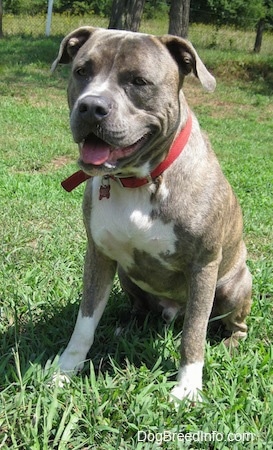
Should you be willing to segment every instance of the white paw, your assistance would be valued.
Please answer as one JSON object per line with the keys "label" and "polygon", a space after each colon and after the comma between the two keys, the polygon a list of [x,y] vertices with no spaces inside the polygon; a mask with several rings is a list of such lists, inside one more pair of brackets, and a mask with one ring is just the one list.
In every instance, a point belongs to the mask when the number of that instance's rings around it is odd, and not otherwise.
{"label": "white paw", "polygon": [[178,400],[180,401],[184,399],[187,399],[192,402],[202,402],[202,397],[198,388],[194,389],[187,387],[176,385],[172,390],[170,394],[170,401],[175,402],[173,403],[178,404],[177,401]]}
{"label": "white paw", "polygon": [[176,399],[180,400],[187,399],[193,402],[202,402],[202,397],[200,392],[202,391],[202,374],[203,362],[197,362],[192,364],[186,365],[180,368],[178,376],[178,384],[173,388],[171,392],[171,396],[170,400],[176,403]]}
{"label": "white paw", "polygon": [[45,371],[50,372],[50,376],[51,380],[49,385],[53,386],[57,386],[61,388],[70,383],[71,379],[70,377],[74,375],[78,372],[83,368],[84,362],[79,363],[79,359],[76,354],[72,354],[68,351],[66,349],[61,356],[56,356],[53,361],[48,360],[45,367]]}
{"label": "white paw", "polygon": [[83,369],[85,360],[85,357],[77,351],[72,351],[67,348],[60,356],[58,364],[61,372],[66,373],[71,375],[75,374]]}
{"label": "white paw", "polygon": [[70,380],[69,376],[60,372],[56,372],[53,374],[52,381],[51,385],[52,384],[59,387],[59,388],[63,388],[64,387],[68,384],[69,384],[71,380]]}
{"label": "white paw", "polygon": [[53,362],[52,360],[48,360],[45,366],[44,371],[49,379],[48,386],[53,388],[57,386],[58,387],[63,388],[66,384],[70,383],[70,379],[68,374],[62,373],[60,369],[59,362],[60,359],[58,355],[54,358]]}

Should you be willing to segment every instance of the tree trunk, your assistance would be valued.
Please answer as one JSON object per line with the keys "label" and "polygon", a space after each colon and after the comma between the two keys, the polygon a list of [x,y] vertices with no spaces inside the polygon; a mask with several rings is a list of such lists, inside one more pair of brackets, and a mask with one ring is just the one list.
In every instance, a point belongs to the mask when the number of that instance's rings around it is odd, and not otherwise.
{"label": "tree trunk", "polygon": [[124,29],[123,26],[124,19],[123,17],[123,13],[125,9],[126,0],[113,0],[111,14],[110,20],[108,28],[111,29]]}
{"label": "tree trunk", "polygon": [[3,36],[3,21],[2,23],[3,17],[3,4],[2,0],[0,0],[0,38],[4,37]]}
{"label": "tree trunk", "polygon": [[265,26],[265,19],[260,19],[258,23],[256,37],[254,47],[254,52],[259,53],[261,49],[262,41],[263,34]]}
{"label": "tree trunk", "polygon": [[145,0],[113,0],[110,22],[108,28],[115,29],[123,29],[133,31],[138,31],[140,26]]}
{"label": "tree trunk", "polygon": [[128,11],[125,18],[125,28],[126,30],[130,30],[136,32],[139,30],[142,16],[144,7],[145,0],[132,0],[128,2],[129,6]]}
{"label": "tree trunk", "polygon": [[190,0],[171,0],[170,10],[169,17],[170,15],[169,22],[169,28],[168,33],[174,35],[182,37],[187,38],[188,34],[189,21],[190,5]]}

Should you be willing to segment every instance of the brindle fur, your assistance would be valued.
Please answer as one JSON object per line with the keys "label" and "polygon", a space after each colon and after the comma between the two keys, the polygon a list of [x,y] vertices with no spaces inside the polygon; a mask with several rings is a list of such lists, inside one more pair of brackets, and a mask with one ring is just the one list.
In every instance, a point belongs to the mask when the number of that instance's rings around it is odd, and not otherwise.
{"label": "brindle fur", "polygon": [[[245,321],[251,306],[251,277],[246,264],[246,251],[242,236],[242,212],[230,186],[223,174],[207,139],[200,130],[197,120],[192,112],[193,126],[187,146],[174,163],[152,184],[136,189],[125,189],[111,179],[111,194],[109,199],[98,200],[100,177],[107,174],[129,176],[147,176],[166,156],[173,140],[186,123],[189,109],[181,89],[185,75],[192,72],[207,90],[214,90],[215,82],[188,41],[172,36],[156,37],[134,33],[84,27],[71,33],[63,40],[58,57],[54,64],[73,62],[72,73],[68,89],[68,100],[71,112],[71,128],[75,141],[79,143],[91,132],[120,148],[127,146],[146,135],[148,140],[138,152],[111,165],[91,166],[79,160],[80,167],[94,178],[87,182],[83,206],[84,217],[88,240],[88,247],[85,261],[83,298],[80,311],[78,329],[83,317],[91,318],[107,294],[117,269],[124,289],[133,300],[141,304],[162,306],[164,317],[170,319],[177,313],[185,313],[181,350],[181,367],[178,388],[173,392],[179,399],[188,395],[195,399],[201,382],[192,383],[188,375],[188,368],[202,367],[207,327],[210,315],[224,315],[223,321],[228,331],[236,337],[246,337],[247,329]],[[78,330],[73,336],[60,361],[61,368],[67,371],[77,369],[86,356],[81,350]],[[83,117],[80,105],[84,96],[99,97],[107,107],[107,113],[101,120]],[[145,86],[136,86],[130,81],[132,77],[149,80]],[[76,368],[74,356],[78,353]]]}

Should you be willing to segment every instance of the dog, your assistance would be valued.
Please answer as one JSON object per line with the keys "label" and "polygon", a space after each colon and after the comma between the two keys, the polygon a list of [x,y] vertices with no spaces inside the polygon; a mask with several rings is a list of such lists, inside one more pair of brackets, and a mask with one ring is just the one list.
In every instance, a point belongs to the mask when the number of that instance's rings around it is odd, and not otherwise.
{"label": "dog", "polygon": [[75,30],[66,36],[61,43],[58,55],[52,66],[53,72],[59,64],[73,63],[68,88],[68,99],[72,135],[79,148],[79,171],[64,181],[63,186],[69,191],[85,180],[86,185],[83,203],[84,220],[88,240],[83,279],[83,297],[73,334],[59,361],[61,372],[70,374],[81,369],[93,342],[96,328],[106,306],[116,272],[119,276],[120,284],[130,299],[141,309],[154,307],[162,311],[163,318],[169,322],[179,314],[185,316],[181,344],[181,359],[177,383],[171,392],[171,398],[201,400],[204,353],[208,323],[212,316],[221,317],[227,332],[235,342],[247,336],[246,318],[250,311],[251,303],[252,278],[246,264],[246,249],[242,236],[243,221],[240,206],[228,182],[225,178],[208,140],[201,131],[196,117],[187,104],[182,89],[185,76],[192,73],[207,91],[214,91],[216,80],[208,71],[190,42],[172,35],[155,36],[118,30],[108,30],[86,26]]}

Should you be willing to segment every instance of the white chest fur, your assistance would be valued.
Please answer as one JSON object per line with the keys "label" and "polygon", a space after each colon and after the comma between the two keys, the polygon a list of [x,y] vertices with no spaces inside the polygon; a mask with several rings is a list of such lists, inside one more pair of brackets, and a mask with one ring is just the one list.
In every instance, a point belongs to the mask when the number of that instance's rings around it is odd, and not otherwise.
{"label": "white chest fur", "polygon": [[[138,188],[123,188],[116,181],[111,181],[110,199],[103,198],[99,201],[99,189],[101,182],[100,178],[93,179],[93,190],[91,224],[91,233],[96,244],[107,256],[116,261],[126,270],[134,264],[134,250],[147,253],[151,256],[160,260],[165,265],[165,257],[175,252],[175,244],[176,238],[174,233],[172,224],[164,224],[160,219],[151,217],[153,206],[150,200],[151,190],[153,186],[148,185]],[[168,195],[166,188],[162,185],[162,197]]]}

